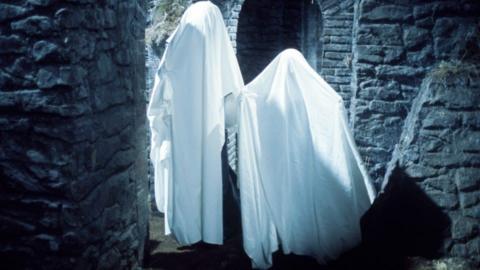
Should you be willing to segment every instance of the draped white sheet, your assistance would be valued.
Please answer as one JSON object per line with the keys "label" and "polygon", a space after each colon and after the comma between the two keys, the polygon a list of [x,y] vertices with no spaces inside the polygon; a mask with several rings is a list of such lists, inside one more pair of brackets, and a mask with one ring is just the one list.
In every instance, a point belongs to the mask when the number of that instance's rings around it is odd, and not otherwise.
{"label": "draped white sheet", "polygon": [[218,8],[208,1],[201,1],[192,5],[187,9],[174,33],[170,36],[156,76],[153,90],[147,112],[152,134],[150,155],[154,166],[154,186],[156,203],[159,210],[165,213],[165,234],[172,233],[180,244],[187,245],[195,243],[201,240],[208,243],[219,244],[223,243],[222,204],[222,179],[221,152],[225,136],[224,97],[232,92],[237,93],[243,86],[243,79],[221,14]]}
{"label": "draped white sheet", "polygon": [[359,220],[361,216],[369,207],[375,196],[374,190],[355,145],[348,126],[343,102],[341,98],[308,64],[302,55],[296,50],[290,49],[281,53],[251,83],[246,86],[240,96],[239,121],[239,176],[244,247],[246,252],[251,259],[254,267],[267,268],[272,265],[272,253],[281,246],[284,253],[313,256],[321,263],[335,258],[342,252],[358,244],[361,239]]}

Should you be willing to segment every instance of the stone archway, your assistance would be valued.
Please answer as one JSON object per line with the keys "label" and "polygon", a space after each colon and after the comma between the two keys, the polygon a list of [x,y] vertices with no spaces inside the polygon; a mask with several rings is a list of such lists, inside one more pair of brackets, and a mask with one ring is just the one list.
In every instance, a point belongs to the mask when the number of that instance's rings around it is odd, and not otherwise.
{"label": "stone archway", "polygon": [[[246,0],[233,0],[229,1],[214,1],[222,10],[230,37],[239,57],[239,61],[242,62],[241,52],[237,49],[246,43],[241,38],[242,27],[241,22],[247,13],[246,10],[252,1],[255,5],[259,5],[259,3],[268,2],[292,3],[298,5],[306,5],[317,8],[308,8],[315,13],[317,9],[319,14],[308,14],[303,14],[303,22],[306,27],[312,31],[317,31],[318,37],[308,31],[303,30],[307,35],[303,37],[304,45],[299,44],[297,48],[303,53],[312,65],[319,73],[343,98],[347,109],[350,105],[350,100],[353,94],[351,86],[352,76],[351,62],[352,62],[353,29],[355,8],[353,0],[341,0],[337,1],[321,0],[316,0],[294,1],[290,0],[280,1],[274,1],[262,0],[258,1]],[[275,52],[271,58],[272,58],[279,52]],[[248,83],[248,76],[245,81]],[[252,25],[251,22],[246,25]]]}
{"label": "stone archway", "polygon": [[239,14],[236,36],[237,55],[242,72],[246,83],[250,81],[263,70],[263,69],[278,53],[287,48],[295,48],[301,51],[305,56],[309,62],[316,70],[320,70],[319,60],[322,56],[321,43],[320,37],[321,31],[321,13],[318,5],[307,0],[300,1],[286,0],[282,1],[262,0],[246,0],[243,5]]}

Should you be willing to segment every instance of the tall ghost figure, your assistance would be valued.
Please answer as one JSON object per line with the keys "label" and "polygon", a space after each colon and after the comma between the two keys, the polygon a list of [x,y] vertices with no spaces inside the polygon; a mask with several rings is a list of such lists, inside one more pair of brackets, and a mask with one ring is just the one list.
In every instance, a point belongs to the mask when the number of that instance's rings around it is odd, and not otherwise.
{"label": "tall ghost figure", "polygon": [[238,175],[240,190],[244,247],[254,266],[260,268],[269,268],[272,263],[272,254],[281,246],[284,253],[313,256],[321,263],[334,259],[341,253],[354,246],[360,242],[360,217],[370,206],[375,196],[374,190],[357,150],[350,132],[342,99],[308,64],[300,52],[289,48],[279,55],[250,83],[245,87],[240,96],[239,123],[239,156]]}
{"label": "tall ghost figure", "polygon": [[185,12],[177,28],[167,41],[167,46],[156,75],[154,86],[147,112],[152,134],[150,155],[154,166],[154,186],[156,203],[159,210],[165,213],[165,234],[172,233],[180,244],[187,245],[202,241],[214,244],[223,244],[222,203],[222,179],[221,152],[225,137],[224,101],[226,96],[232,93],[236,94],[243,86],[243,81],[238,64],[219,9],[208,1],[201,1],[190,6]]}

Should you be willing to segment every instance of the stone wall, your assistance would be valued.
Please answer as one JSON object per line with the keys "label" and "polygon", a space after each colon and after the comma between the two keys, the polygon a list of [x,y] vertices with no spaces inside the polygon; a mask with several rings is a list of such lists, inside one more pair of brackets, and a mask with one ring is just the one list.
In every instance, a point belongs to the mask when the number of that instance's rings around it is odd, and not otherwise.
{"label": "stone wall", "polygon": [[425,80],[406,120],[399,144],[396,148],[388,171],[398,165],[401,169],[405,171],[450,218],[452,224],[450,230],[447,234],[443,252],[451,256],[469,258],[480,266],[480,104],[480,77],[476,67],[467,63],[457,62],[441,65]]}
{"label": "stone wall", "polygon": [[[282,51],[288,48],[295,48],[306,53],[303,53],[308,56],[308,47],[302,44],[309,40],[308,33],[312,33],[314,41],[310,46],[315,46],[318,42],[318,38],[317,31],[309,31],[305,29],[312,24],[315,28],[320,24],[315,15],[305,16],[309,11],[318,13],[318,6],[307,1],[295,1],[291,0],[283,1],[259,0],[248,0],[243,3],[239,19],[236,36],[237,54],[239,63],[245,82],[248,83],[256,76]],[[313,63],[316,68],[316,61]],[[314,21],[309,24],[309,20]]]}
{"label": "stone wall", "polygon": [[224,14],[227,27],[234,45],[237,49],[237,53],[244,77],[247,83],[263,69],[281,50],[291,47],[299,49],[305,56],[307,60],[322,76],[344,99],[346,106],[349,107],[351,95],[351,80],[352,40],[354,13],[354,0],[331,1],[273,1],[263,0],[261,1],[232,1],[230,5],[222,4],[226,7]]}
{"label": "stone wall", "polygon": [[352,49],[353,35],[354,13],[354,0],[349,0],[333,1],[317,1],[321,8],[323,29],[320,38],[322,44],[322,55],[318,60],[321,65],[316,69],[322,77],[343,97],[344,103],[347,108],[350,106],[351,91],[352,63]]}
{"label": "stone wall", "polygon": [[142,1],[46,0],[14,1],[0,3],[0,156],[0,236],[0,255],[3,267],[10,269],[21,268],[44,269],[133,269],[141,264],[147,231],[148,210],[147,206],[145,104],[144,18]]}
{"label": "stone wall", "polygon": [[365,159],[372,177],[379,187],[385,173],[385,165],[390,159],[394,146],[399,140],[403,125],[413,99],[417,94],[423,79],[432,66],[442,60],[469,58],[472,51],[479,50],[470,46],[478,37],[480,5],[478,1],[412,1],[408,0],[394,1],[361,0],[356,3],[353,54],[352,104],[350,108],[354,130],[354,135],[362,155]]}

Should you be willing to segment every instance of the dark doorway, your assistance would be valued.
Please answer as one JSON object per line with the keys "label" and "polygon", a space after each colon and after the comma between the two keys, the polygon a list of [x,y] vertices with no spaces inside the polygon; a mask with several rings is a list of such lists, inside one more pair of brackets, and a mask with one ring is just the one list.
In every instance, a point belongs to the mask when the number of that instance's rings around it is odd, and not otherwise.
{"label": "dark doorway", "polygon": [[242,8],[239,18],[239,23],[237,33],[237,54],[239,62],[245,82],[248,83],[263,70],[274,57],[283,50],[289,48],[295,48],[302,52],[307,60],[313,68],[319,71],[321,54],[321,44],[320,40],[321,32],[321,13],[316,1],[308,0],[246,0]]}

